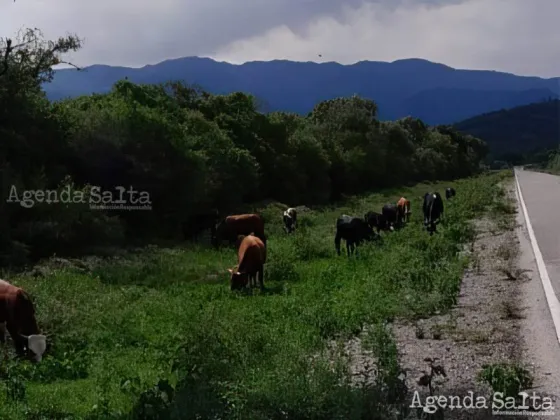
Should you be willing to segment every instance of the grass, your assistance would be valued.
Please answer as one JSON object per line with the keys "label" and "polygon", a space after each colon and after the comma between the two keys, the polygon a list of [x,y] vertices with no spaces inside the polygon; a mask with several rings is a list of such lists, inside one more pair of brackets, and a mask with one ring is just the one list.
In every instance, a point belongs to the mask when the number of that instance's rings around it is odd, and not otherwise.
{"label": "grass", "polygon": [[[120,257],[84,260],[90,271],[82,272],[68,268],[56,269],[43,279],[22,275],[9,279],[30,292],[35,299],[39,323],[49,336],[48,354],[39,365],[6,360],[0,366],[5,390],[0,392],[0,419],[168,418],[199,419],[362,418],[391,418],[391,402],[397,403],[395,379],[399,372],[396,348],[384,323],[394,317],[421,318],[450,308],[456,301],[466,260],[458,255],[462,244],[473,240],[474,230],[469,220],[476,218],[500,192],[499,182],[510,175],[511,170],[445,184],[422,185],[353,198],[341,205],[301,214],[297,233],[289,236],[282,232],[281,215],[273,205],[262,210],[269,239],[264,292],[230,293],[227,270],[237,262],[233,249],[217,251],[194,246],[165,249],[154,247]],[[403,194],[413,202],[411,223],[401,231],[385,235],[382,243],[361,246],[356,257],[336,256],[334,245],[335,218],[343,213],[360,216],[370,210],[379,211],[384,203],[397,200]],[[343,341],[360,332],[365,325],[375,325],[364,344],[378,359],[374,386],[355,388],[349,378],[349,359],[326,352],[329,340]],[[431,238],[422,228],[421,198],[426,191],[442,191],[451,184],[458,194],[445,208],[445,222]]]}

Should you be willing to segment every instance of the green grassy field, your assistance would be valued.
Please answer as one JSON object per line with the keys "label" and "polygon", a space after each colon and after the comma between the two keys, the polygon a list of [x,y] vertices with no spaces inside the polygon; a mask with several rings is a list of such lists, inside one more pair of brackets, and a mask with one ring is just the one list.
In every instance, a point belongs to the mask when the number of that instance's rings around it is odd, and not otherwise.
{"label": "green grassy field", "polygon": [[[511,175],[511,170],[445,184],[421,185],[355,198],[340,206],[299,215],[299,232],[288,237],[282,230],[280,209],[272,205],[262,210],[269,239],[264,292],[231,293],[227,269],[236,265],[236,254],[231,248],[218,251],[191,246],[164,249],[156,247],[107,259],[85,259],[90,272],[82,273],[72,269],[56,270],[45,277],[18,276],[6,278],[29,291],[35,299],[39,322],[50,338],[49,353],[39,365],[4,360],[2,367],[4,381],[0,396],[0,419],[167,418],[201,419],[364,418],[366,412],[384,419],[398,367],[394,343],[383,323],[395,317],[422,317],[448,308],[455,302],[466,261],[457,255],[461,244],[473,239],[473,229],[468,220],[478,217],[487,206],[496,214],[508,210],[496,199],[504,195],[498,182]],[[334,247],[335,219],[342,213],[359,216],[370,210],[379,211],[383,203],[397,200],[402,194],[411,200],[413,213],[410,224],[400,231],[383,235],[383,242],[360,247],[358,257],[349,258],[336,255]],[[379,373],[375,387],[368,389],[350,386],[347,360],[324,352],[329,339],[344,340],[369,324],[374,324],[365,343],[379,357]],[[445,206],[445,223],[432,238],[422,229],[421,195],[437,189],[442,195],[447,185],[455,186],[458,196]],[[165,398],[166,380],[175,399],[169,404]],[[162,413],[160,418],[149,415],[149,407]]]}

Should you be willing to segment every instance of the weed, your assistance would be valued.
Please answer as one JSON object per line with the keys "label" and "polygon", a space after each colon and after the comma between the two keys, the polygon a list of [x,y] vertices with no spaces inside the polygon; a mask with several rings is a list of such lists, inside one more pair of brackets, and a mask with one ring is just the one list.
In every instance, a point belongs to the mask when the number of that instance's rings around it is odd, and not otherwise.
{"label": "weed", "polygon": [[524,317],[520,312],[519,308],[511,302],[507,301],[502,304],[501,310],[503,315],[502,314],[502,319],[523,319]]}
{"label": "weed", "polygon": [[488,384],[492,389],[494,393],[500,392],[503,393],[504,397],[518,397],[519,392],[532,387],[533,381],[532,375],[527,370],[515,363],[499,363],[497,364],[485,365],[478,375],[479,380]]}

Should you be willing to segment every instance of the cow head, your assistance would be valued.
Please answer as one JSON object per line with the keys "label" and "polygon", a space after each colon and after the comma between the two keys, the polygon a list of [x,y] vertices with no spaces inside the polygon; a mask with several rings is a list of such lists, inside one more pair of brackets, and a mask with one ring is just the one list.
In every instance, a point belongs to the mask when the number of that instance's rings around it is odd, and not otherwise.
{"label": "cow head", "polygon": [[35,334],[27,336],[22,334],[19,334],[24,341],[25,339],[26,346],[28,351],[27,354],[29,359],[36,362],[40,362],[44,353],[46,349],[46,336],[39,334]]}
{"label": "cow head", "polygon": [[228,269],[228,270],[231,274],[230,284],[230,288],[233,292],[233,290],[238,290],[242,289],[247,286],[248,280],[248,274],[237,271],[237,269]]}

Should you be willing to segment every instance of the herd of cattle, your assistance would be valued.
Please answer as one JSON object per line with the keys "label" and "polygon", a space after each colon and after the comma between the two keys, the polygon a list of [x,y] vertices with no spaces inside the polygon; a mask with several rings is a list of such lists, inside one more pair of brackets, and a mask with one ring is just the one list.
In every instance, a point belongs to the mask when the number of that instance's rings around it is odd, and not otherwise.
{"label": "herd of cattle", "polygon": [[[196,216],[183,228],[186,239],[190,236],[196,238],[201,230],[211,229],[212,245],[219,246],[224,239],[236,244],[238,265],[232,269],[227,270],[231,273],[230,290],[235,290],[256,286],[257,280],[262,290],[264,286],[263,276],[267,253],[266,248],[266,238],[263,218],[257,214],[249,214],[231,215],[219,222],[217,212]],[[347,254],[351,255],[360,243],[380,238],[380,231],[393,231],[409,222],[411,211],[411,205],[408,199],[401,197],[396,204],[387,204],[383,206],[380,213],[371,211],[365,214],[363,218],[355,217],[343,214],[336,221],[335,249],[340,256],[340,243],[343,238],[346,242]],[[423,207],[424,225],[431,236],[436,231],[436,225],[443,219],[444,207],[441,195],[437,192],[424,194]],[[297,222],[297,212],[295,208],[288,208],[282,215],[285,233],[291,233],[296,230]],[[454,188],[446,188],[445,195],[448,200],[456,194]]]}
{"label": "herd of cattle", "polygon": [[[256,286],[257,279],[262,290],[264,286],[264,265],[266,261],[267,249],[263,218],[257,214],[230,215],[219,222],[218,213],[214,213],[195,216],[182,230],[186,237],[197,237],[202,230],[211,229],[212,245],[219,246],[224,239],[236,244],[238,263],[235,268],[227,270],[231,273],[230,290],[236,290]],[[41,360],[46,348],[46,337],[40,333],[35,316],[35,309],[26,291],[0,279],[0,342],[4,345],[7,331],[11,337],[18,355],[37,362]],[[340,239],[346,240],[348,256],[354,252],[356,246],[365,241],[370,241],[380,237],[380,230],[393,231],[409,222],[411,211],[410,201],[402,197],[396,204],[387,204],[383,206],[380,213],[369,211],[363,218],[341,215],[336,221],[335,249],[340,256]],[[437,192],[424,194],[423,205],[424,225],[431,236],[436,231],[436,226],[443,218],[444,207],[441,195]],[[297,210],[289,207],[282,215],[285,232],[289,234],[296,230],[297,222]],[[446,200],[457,194],[452,187],[445,190]]]}

